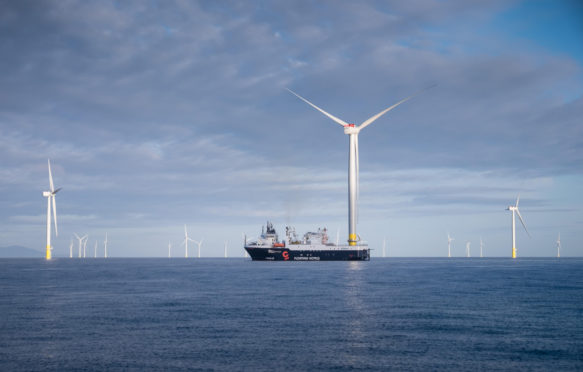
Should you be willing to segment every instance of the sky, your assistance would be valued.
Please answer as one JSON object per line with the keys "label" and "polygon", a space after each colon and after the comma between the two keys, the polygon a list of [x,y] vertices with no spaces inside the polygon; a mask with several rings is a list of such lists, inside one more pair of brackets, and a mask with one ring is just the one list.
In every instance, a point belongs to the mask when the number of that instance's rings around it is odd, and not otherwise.
{"label": "sky", "polygon": [[98,240],[100,256],[107,231],[110,257],[167,257],[170,242],[173,256],[184,256],[184,224],[193,240],[203,239],[202,257],[222,256],[226,240],[230,257],[243,257],[242,236],[256,237],[269,219],[282,236],[288,223],[301,233],[327,226],[332,239],[347,240],[347,181],[348,139],[341,127],[289,93],[287,87],[343,120],[358,124],[410,94],[431,85],[437,85],[385,115],[360,133],[360,187],[358,235],[380,256],[385,238],[389,256],[430,257],[447,255],[447,233],[455,239],[451,255],[463,256],[469,240],[472,256],[479,255],[479,240],[484,240],[484,256],[507,257],[511,254],[511,213],[505,210],[520,195],[520,206],[530,237],[517,220],[518,257],[556,256],[556,237],[561,233],[562,257],[583,255],[583,5],[575,1],[502,1],[428,0],[412,1],[58,1],[0,1],[0,246],[20,245],[43,251],[46,243],[46,201],[41,192],[48,190],[47,158],[51,159],[55,187],[63,187],[57,195],[58,237],[53,237],[54,256],[68,256],[72,234],[89,235],[88,256]]}

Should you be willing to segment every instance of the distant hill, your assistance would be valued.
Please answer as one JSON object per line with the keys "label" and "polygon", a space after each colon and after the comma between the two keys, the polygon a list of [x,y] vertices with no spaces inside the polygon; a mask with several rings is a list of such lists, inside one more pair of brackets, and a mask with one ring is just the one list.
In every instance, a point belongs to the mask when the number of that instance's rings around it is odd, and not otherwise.
{"label": "distant hill", "polygon": [[9,246],[7,247],[0,247],[0,258],[40,258],[44,257],[43,252],[21,246]]}

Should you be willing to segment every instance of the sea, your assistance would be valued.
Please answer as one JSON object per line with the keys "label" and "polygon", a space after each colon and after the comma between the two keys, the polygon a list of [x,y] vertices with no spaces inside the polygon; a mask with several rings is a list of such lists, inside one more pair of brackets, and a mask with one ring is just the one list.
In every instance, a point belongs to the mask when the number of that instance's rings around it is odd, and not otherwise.
{"label": "sea", "polygon": [[377,371],[583,371],[583,259],[571,258],[373,258],[368,262],[256,262],[240,258],[219,259],[137,258],[80,259],[58,258],[49,261],[38,259],[0,259],[0,371],[346,371],[350,370]]}

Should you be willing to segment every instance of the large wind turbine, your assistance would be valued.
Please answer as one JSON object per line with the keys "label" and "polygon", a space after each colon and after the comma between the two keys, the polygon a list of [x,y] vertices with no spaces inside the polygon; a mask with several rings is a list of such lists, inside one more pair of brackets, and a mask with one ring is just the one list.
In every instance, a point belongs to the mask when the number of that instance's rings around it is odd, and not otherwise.
{"label": "large wind turbine", "polygon": [[188,236],[186,225],[184,225],[184,227],[185,237],[183,243],[180,245],[185,245],[185,258],[188,258],[188,242],[191,241],[195,241],[189,237]]}
{"label": "large wind turbine", "polygon": [[448,258],[451,258],[451,242],[455,240],[455,239],[450,236],[448,232],[447,234],[448,242]]}
{"label": "large wind turbine", "polygon": [[48,159],[48,163],[49,181],[50,191],[43,191],[43,196],[47,198],[47,232],[46,255],[46,259],[48,260],[52,259],[51,233],[51,203],[52,205],[52,212],[54,219],[55,231],[55,235],[58,236],[55,194],[62,189],[60,188],[55,190],[52,175],[51,168],[50,159]]}
{"label": "large wind turbine", "polygon": [[372,123],[386,113],[391,110],[422,92],[422,90],[396,103],[364,121],[358,127],[354,124],[348,123],[334,116],[320,108],[291,90],[286,89],[291,93],[323,114],[344,128],[344,133],[349,135],[349,154],[348,177],[348,194],[349,198],[348,219],[348,244],[351,246],[356,246],[358,241],[356,229],[357,217],[357,201],[359,190],[359,164],[358,135],[360,131]]}
{"label": "large wind turbine", "polygon": [[560,236],[560,232],[558,235],[558,238],[556,242],[557,246],[557,258],[560,258],[560,251],[561,245]]}
{"label": "large wind turbine", "polygon": [[516,252],[515,235],[516,237],[515,230],[515,214],[518,214],[518,216],[525,230],[529,236],[530,238],[530,235],[522,218],[518,208],[519,200],[519,194],[517,197],[516,203],[514,206],[510,206],[505,209],[508,210],[512,211],[512,258],[516,258]]}
{"label": "large wind turbine", "polygon": [[71,237],[70,246],[70,258],[74,257],[72,255],[74,254],[72,253],[74,242],[73,244],[73,240]]}

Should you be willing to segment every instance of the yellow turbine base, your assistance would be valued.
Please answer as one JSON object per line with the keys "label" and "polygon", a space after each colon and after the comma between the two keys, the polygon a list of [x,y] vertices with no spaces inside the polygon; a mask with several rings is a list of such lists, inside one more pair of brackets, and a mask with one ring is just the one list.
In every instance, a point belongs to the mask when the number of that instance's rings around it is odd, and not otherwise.
{"label": "yellow turbine base", "polygon": [[52,258],[51,248],[50,245],[47,245],[46,248],[46,258],[47,260],[51,260]]}
{"label": "yellow turbine base", "polygon": [[356,244],[356,234],[349,234],[349,238],[348,242],[350,246],[355,246]]}
{"label": "yellow turbine base", "polygon": [[516,258],[516,249],[514,246],[512,249],[512,257],[513,259]]}

